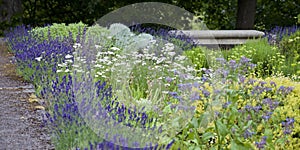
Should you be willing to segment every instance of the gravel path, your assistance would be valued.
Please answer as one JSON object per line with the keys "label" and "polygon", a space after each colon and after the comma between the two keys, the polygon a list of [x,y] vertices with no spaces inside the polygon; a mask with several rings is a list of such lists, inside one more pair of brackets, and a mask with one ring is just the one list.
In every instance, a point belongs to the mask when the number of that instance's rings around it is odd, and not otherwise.
{"label": "gravel path", "polygon": [[0,39],[0,150],[27,150],[32,149],[37,150],[41,149],[42,150],[54,149],[50,142],[50,138],[47,128],[42,127],[42,122],[44,114],[45,114],[43,110],[38,110],[34,107],[41,104],[35,103],[29,103],[29,97],[34,91],[33,86],[28,83],[24,82],[21,77],[17,76],[15,72],[15,66],[11,63],[9,58],[13,56],[7,52],[7,48]]}

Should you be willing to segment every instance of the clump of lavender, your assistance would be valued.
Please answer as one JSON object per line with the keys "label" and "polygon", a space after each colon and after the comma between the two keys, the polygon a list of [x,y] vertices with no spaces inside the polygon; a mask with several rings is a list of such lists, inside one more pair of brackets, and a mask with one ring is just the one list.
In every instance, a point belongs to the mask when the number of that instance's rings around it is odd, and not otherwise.
{"label": "clump of lavender", "polygon": [[[91,126],[85,120],[86,115],[92,116],[96,123],[102,123],[103,119],[110,119],[129,127],[150,128],[149,124],[154,121],[145,112],[141,112],[133,108],[130,108],[123,105],[112,99],[111,88],[107,88],[105,82],[96,82],[93,87],[95,88],[95,97],[91,98],[92,97],[81,97],[83,98],[79,104],[78,98],[80,94],[75,92],[79,92],[83,85],[85,90],[91,86],[84,86],[84,83],[77,83],[78,87],[74,86],[72,76],[68,75],[70,76],[65,76],[61,79],[57,78],[52,83],[52,87],[49,89],[44,88],[42,92],[47,93],[46,98],[51,101],[53,106],[47,114],[47,118],[46,121],[48,126],[52,128],[52,132],[54,133],[54,141],[59,140],[65,139],[65,141],[56,142],[56,148],[65,147],[81,147],[80,143],[94,142],[98,142],[104,139],[99,138],[95,131],[91,130],[89,126]],[[85,137],[85,141],[76,141],[77,136]],[[93,104],[91,100],[95,99],[99,100],[97,104]],[[108,137],[107,137],[108,142],[116,142]],[[114,144],[110,145],[105,146],[112,146],[114,148],[119,145]],[[128,144],[130,148],[130,143],[123,143],[123,146]]]}
{"label": "clump of lavender", "polygon": [[286,118],[286,120],[281,123],[284,130],[283,132],[285,135],[293,133],[292,132],[293,127],[294,129],[294,122],[295,122],[294,118]]}
{"label": "clump of lavender", "polygon": [[72,54],[73,50],[71,39],[72,35],[71,33],[69,37],[64,37],[62,41],[57,38],[53,38],[49,37],[43,40],[38,39],[35,35],[30,34],[31,28],[24,26],[18,26],[7,33],[5,38],[8,43],[10,49],[15,55],[15,60],[17,65],[17,69],[19,73],[23,76],[25,80],[28,80],[34,83],[34,84],[37,89],[38,94],[43,87],[48,85],[42,83],[50,83],[53,78],[54,80],[56,76],[57,66],[60,62],[63,62],[66,56]]}
{"label": "clump of lavender", "polygon": [[266,141],[267,137],[265,136],[264,135],[260,142],[255,142],[256,147],[261,150],[262,148],[263,150],[266,144]]}
{"label": "clump of lavender", "polygon": [[281,27],[277,26],[275,27],[269,31],[266,31],[265,33],[265,37],[268,38],[268,42],[271,44],[273,44],[278,45],[279,43],[283,38],[283,37],[288,36],[289,36],[294,33],[298,30],[300,29],[296,26],[286,27]]}

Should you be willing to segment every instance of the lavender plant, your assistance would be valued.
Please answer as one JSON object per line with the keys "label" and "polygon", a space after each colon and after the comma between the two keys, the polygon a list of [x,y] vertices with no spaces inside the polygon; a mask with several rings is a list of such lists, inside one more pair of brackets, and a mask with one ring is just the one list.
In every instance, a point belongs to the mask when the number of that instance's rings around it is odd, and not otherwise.
{"label": "lavender plant", "polygon": [[244,56],[252,60],[252,63],[256,64],[257,66],[254,71],[258,77],[264,77],[281,73],[284,66],[285,58],[285,56],[281,54],[279,48],[274,46],[269,45],[266,40],[267,39],[259,39],[257,40],[250,40],[243,45],[239,46],[237,46],[229,51],[225,51],[223,52],[224,56],[228,61],[230,60],[234,60],[239,61],[237,60],[243,56]]}
{"label": "lavender plant", "polygon": [[294,33],[298,30],[298,27],[297,26],[285,27],[281,27],[277,26],[275,27],[269,31],[266,31],[265,33],[265,37],[267,38],[269,43],[275,45],[273,44],[278,45],[283,38],[289,36]]}

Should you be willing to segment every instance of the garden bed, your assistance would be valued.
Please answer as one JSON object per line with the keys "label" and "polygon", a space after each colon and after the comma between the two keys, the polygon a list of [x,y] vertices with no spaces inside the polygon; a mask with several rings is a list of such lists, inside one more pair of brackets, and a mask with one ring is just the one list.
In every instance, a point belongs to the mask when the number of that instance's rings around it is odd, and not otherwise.
{"label": "garden bed", "polygon": [[47,125],[54,131],[52,140],[56,149],[88,148],[103,149],[130,149],[134,148],[155,149],[261,149],[299,149],[299,99],[300,95],[299,74],[300,63],[299,58],[291,54],[300,54],[299,48],[291,52],[290,48],[299,45],[299,30],[293,35],[287,36],[277,45],[269,44],[266,38],[251,40],[228,51],[212,51],[174,37],[161,37],[157,34],[135,33],[122,24],[114,24],[107,28],[96,26],[88,27],[81,23],[68,25],[56,24],[47,28],[41,28],[29,29],[21,26],[6,34],[7,41],[10,49],[15,55],[19,73],[27,80],[34,84],[37,96],[46,99],[49,104],[47,118]]}

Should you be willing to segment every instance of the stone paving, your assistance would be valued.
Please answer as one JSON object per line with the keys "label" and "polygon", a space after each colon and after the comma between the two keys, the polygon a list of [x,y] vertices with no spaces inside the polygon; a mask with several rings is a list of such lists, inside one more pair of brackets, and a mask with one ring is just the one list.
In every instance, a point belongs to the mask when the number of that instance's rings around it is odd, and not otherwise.
{"label": "stone paving", "polygon": [[54,149],[51,143],[50,136],[48,131],[46,127],[42,127],[43,125],[42,121],[45,113],[44,110],[39,110],[35,109],[35,105],[41,105],[37,103],[31,103],[28,101],[29,97],[34,91],[32,85],[23,81],[22,78],[17,75],[16,76],[15,67],[10,61],[12,55],[8,53],[5,45],[0,41],[0,113],[0,150],[28,150],[32,149],[37,150],[41,149],[42,150]]}

